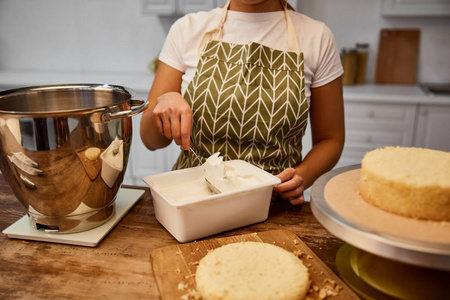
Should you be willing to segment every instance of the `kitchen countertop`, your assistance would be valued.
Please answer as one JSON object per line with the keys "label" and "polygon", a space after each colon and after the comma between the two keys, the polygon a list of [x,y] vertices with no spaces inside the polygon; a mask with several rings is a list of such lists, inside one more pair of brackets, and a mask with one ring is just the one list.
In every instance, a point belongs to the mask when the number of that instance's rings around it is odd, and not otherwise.
{"label": "kitchen countertop", "polygon": [[343,90],[344,92],[344,101],[361,102],[378,102],[399,103],[445,105],[450,105],[450,95],[438,95],[428,94],[423,91],[419,85],[412,85],[370,84],[363,84],[365,85],[344,86]]}
{"label": "kitchen countertop", "polygon": [[[133,208],[128,213],[95,248],[14,239],[10,239],[3,233],[0,238],[0,299],[22,298],[83,299],[115,298],[144,299],[159,299],[159,293],[150,262],[150,255],[153,250],[161,247],[180,244],[156,221],[149,188],[125,186],[125,187],[145,190],[144,194]],[[216,235],[207,239],[280,229],[293,231],[331,270],[336,273],[335,259],[337,251],[345,243],[330,234],[313,216],[309,203],[299,206],[293,206],[285,202],[272,202],[268,220],[264,222]],[[25,215],[25,210],[12,193],[4,178],[0,174],[0,230],[3,230]]]}

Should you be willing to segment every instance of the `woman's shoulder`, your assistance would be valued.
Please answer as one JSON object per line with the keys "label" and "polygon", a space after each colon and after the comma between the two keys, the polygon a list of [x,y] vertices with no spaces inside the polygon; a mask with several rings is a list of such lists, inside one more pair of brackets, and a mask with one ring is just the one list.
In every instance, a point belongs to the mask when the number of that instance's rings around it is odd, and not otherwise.
{"label": "woman's shoulder", "polygon": [[299,12],[295,11],[289,11],[291,18],[294,23],[295,24],[299,23],[309,25],[307,26],[321,27],[325,26],[325,23],[321,21],[314,19],[313,18]]}
{"label": "woman's shoulder", "polygon": [[217,23],[220,18],[221,8],[216,8],[209,11],[201,11],[193,13],[189,13],[176,20],[172,26],[172,29],[183,30],[181,31],[190,32],[200,30],[213,25],[217,26]]}
{"label": "woman's shoulder", "polygon": [[324,22],[314,19],[313,18],[298,12],[294,11],[290,11],[290,14],[292,21],[298,32],[303,32],[303,34],[314,36],[324,36],[329,38],[334,36],[331,30]]}

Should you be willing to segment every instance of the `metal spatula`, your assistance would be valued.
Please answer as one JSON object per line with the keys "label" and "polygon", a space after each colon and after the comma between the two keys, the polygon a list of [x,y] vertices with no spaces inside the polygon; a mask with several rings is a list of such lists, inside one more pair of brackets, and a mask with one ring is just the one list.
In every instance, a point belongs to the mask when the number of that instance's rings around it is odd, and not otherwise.
{"label": "metal spatula", "polygon": [[[218,194],[222,192],[218,189],[205,177],[205,180],[209,188],[213,193]],[[190,150],[193,155],[201,162],[202,161],[195,151],[190,146]]]}

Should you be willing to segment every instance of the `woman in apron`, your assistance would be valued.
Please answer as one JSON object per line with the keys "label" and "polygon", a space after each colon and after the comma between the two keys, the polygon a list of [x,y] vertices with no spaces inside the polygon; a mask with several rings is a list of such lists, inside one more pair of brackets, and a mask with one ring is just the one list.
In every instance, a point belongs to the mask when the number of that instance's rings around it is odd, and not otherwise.
{"label": "woman in apron", "polygon": [[[178,169],[200,165],[211,155],[218,152],[227,160],[241,159],[253,164],[279,177],[282,183],[274,188],[274,193],[294,204],[301,204],[304,200],[303,193],[319,176],[333,168],[341,154],[345,138],[341,75],[342,67],[332,33],[324,24],[292,11],[285,0],[231,0],[224,7],[185,16],[173,24],[159,58],[160,62],[149,96],[150,105],[141,120],[141,140],[151,150],[167,147],[173,139],[183,149],[173,169]],[[302,159],[302,140],[308,121],[309,116],[312,135],[312,149]],[[200,159],[190,153],[190,146],[199,155]]]}

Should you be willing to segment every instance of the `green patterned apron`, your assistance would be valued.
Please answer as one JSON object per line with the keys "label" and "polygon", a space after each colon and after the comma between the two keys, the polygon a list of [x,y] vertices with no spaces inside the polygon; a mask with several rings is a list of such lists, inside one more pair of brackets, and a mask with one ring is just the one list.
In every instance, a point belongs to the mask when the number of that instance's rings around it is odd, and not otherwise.
{"label": "green patterned apron", "polygon": [[285,8],[290,51],[279,51],[254,42],[242,45],[222,42],[222,30],[228,11],[228,3],[224,9],[218,28],[206,34],[200,46],[203,50],[193,79],[189,84],[184,97],[191,107],[194,119],[194,125],[192,131],[192,147],[202,160],[201,162],[192,154],[185,156],[181,153],[173,169],[187,168],[200,165],[211,155],[218,152],[227,160],[238,159],[244,160],[272,173],[276,174],[289,167],[296,167],[301,161],[302,139],[307,125],[308,115],[308,105],[305,95],[305,87],[303,53],[299,53],[295,30],[287,10]]}

